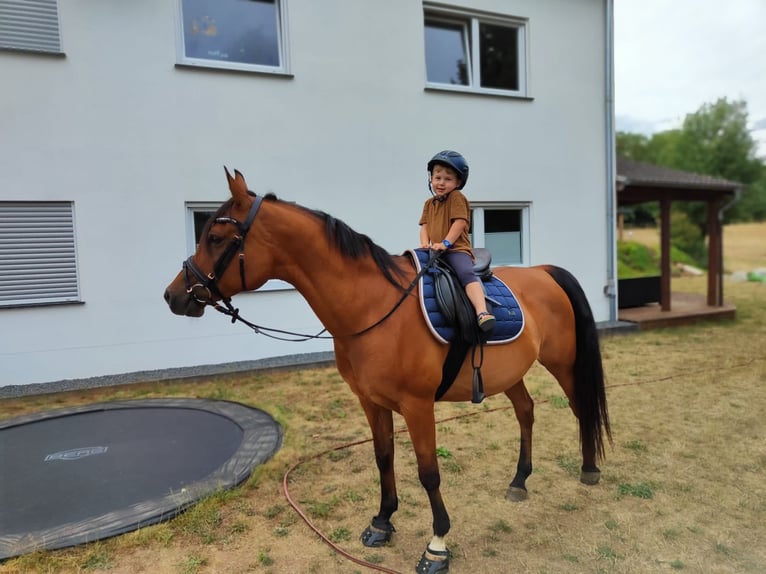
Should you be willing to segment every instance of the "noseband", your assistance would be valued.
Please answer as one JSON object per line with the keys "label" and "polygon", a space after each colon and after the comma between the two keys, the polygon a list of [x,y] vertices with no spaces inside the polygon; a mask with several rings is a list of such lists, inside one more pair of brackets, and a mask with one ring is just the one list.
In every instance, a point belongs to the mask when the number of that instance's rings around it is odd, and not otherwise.
{"label": "noseband", "polygon": [[[193,255],[183,262],[184,280],[187,293],[198,303],[204,305],[215,305],[215,298],[221,299],[230,311],[234,311],[231,302],[231,298],[223,295],[218,286],[218,281],[226,271],[238,250],[239,252],[239,267],[242,289],[247,290],[245,278],[244,261],[244,252],[245,240],[262,202],[262,197],[256,195],[246,219],[243,223],[231,217],[218,217],[213,222],[217,224],[231,224],[237,227],[238,232],[215,263],[212,271],[205,275],[193,261]],[[204,290],[204,296],[199,294],[200,289]],[[197,283],[192,283],[193,277],[196,277]]]}

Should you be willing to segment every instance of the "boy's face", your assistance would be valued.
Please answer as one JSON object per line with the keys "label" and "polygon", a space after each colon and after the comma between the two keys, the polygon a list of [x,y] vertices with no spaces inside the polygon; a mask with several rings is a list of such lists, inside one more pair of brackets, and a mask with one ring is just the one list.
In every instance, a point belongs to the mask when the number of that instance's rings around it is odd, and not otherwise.
{"label": "boy's face", "polygon": [[431,186],[435,194],[440,197],[448,194],[457,188],[459,184],[459,180],[457,172],[449,167],[437,164],[433,167],[431,175]]}

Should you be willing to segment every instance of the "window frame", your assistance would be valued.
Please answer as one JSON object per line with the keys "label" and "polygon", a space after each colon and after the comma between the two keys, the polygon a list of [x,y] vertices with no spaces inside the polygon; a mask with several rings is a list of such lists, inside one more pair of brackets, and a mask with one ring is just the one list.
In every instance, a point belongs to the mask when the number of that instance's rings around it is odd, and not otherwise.
{"label": "window frame", "polygon": [[[430,90],[448,91],[529,99],[529,81],[528,77],[529,61],[529,20],[525,18],[444,6],[439,3],[423,3],[424,48],[425,68],[425,89]],[[427,48],[425,37],[425,28],[428,21],[462,26],[468,37],[462,40],[469,56],[466,65],[469,85],[451,84],[429,81],[426,56]],[[482,87],[480,83],[481,79],[481,52],[479,28],[481,24],[486,24],[517,29],[517,42],[518,90],[511,90]]]}
{"label": "window frame", "polygon": [[288,0],[275,0],[277,23],[276,22],[277,45],[279,60],[279,66],[272,66],[256,64],[249,64],[240,62],[188,57],[186,56],[184,26],[183,5],[183,0],[176,0],[176,65],[182,67],[207,68],[285,76],[291,76],[290,65],[287,17],[287,6]]}
{"label": "window frame", "polygon": [[[197,248],[195,222],[194,213],[215,213],[221,206],[221,202],[205,201],[188,201],[185,203],[187,246],[186,250],[188,257],[194,254]],[[255,290],[243,292],[244,293],[255,293],[265,291],[277,291],[296,290],[292,285],[284,281],[276,279],[272,279],[267,281],[264,285]]]}
{"label": "window frame", "polygon": [[0,283],[0,309],[82,303],[75,219],[74,201],[28,201],[2,200],[0,204],[0,272],[2,276]]}
{"label": "window frame", "polygon": [[529,266],[531,262],[530,219],[531,202],[489,202],[471,201],[471,242],[473,247],[483,248],[486,244],[484,213],[490,210],[515,210],[520,212],[520,252],[521,262],[511,263],[499,261],[494,257],[492,266],[501,266],[524,267]]}

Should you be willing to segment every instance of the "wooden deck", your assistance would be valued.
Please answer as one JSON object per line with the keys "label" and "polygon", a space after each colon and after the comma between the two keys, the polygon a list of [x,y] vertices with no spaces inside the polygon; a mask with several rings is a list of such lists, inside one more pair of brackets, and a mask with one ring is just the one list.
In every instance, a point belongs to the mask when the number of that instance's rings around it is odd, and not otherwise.
{"label": "wooden deck", "polygon": [[736,316],[736,306],[726,303],[719,307],[707,306],[707,298],[703,295],[672,292],[671,297],[671,311],[662,311],[658,303],[645,305],[641,307],[622,309],[618,310],[618,317],[620,321],[625,321],[637,324],[640,330],[689,325],[704,321],[733,320]]}

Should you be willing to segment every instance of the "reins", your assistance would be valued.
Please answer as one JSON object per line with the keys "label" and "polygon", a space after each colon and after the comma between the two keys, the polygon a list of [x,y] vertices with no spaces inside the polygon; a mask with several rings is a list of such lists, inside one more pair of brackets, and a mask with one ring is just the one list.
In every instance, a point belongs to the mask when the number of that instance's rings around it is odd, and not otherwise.
{"label": "reins", "polygon": [[[228,245],[214,265],[214,270],[206,274],[199,269],[191,256],[182,264],[188,293],[200,304],[213,307],[217,311],[231,318],[231,323],[242,322],[256,333],[278,340],[290,342],[303,342],[315,339],[335,339],[334,335],[323,335],[328,331],[324,328],[314,335],[261,326],[251,322],[240,315],[239,310],[233,306],[231,297],[224,296],[220,291],[217,284],[219,278],[223,275],[233,259],[237,250],[239,250],[239,269],[243,292],[247,290],[245,278],[244,261],[244,252],[245,240],[263,199],[256,195],[244,224],[231,217],[222,217],[214,219],[216,223],[228,223],[236,226],[239,232]],[[394,314],[416,287],[421,277],[441,255],[441,251],[432,250],[429,255],[429,259],[406,288],[394,306],[379,320],[365,328],[353,333],[338,337],[353,337],[360,336],[379,326]],[[206,295],[200,296],[194,291],[200,288],[206,290]],[[199,281],[193,284],[189,280],[189,272]],[[224,304],[222,305],[214,299],[214,295]],[[292,338],[280,336],[286,335]]]}
{"label": "reins", "polygon": [[[217,311],[231,318],[232,323],[239,321],[249,327],[256,333],[278,340],[292,342],[302,342],[314,339],[335,339],[333,335],[322,335],[326,332],[324,328],[316,334],[312,335],[265,327],[252,323],[241,316],[238,309],[231,304],[231,298],[227,297],[220,299],[225,303],[226,308],[211,300],[204,303],[211,306]],[[411,293],[420,279],[442,252],[433,250],[430,254],[428,262],[422,268],[404,291],[401,297],[387,313],[376,322],[361,330],[348,335],[343,335],[339,337],[353,337],[360,336],[374,329],[384,322],[394,314]],[[299,338],[285,338],[269,333],[278,333]]]}

